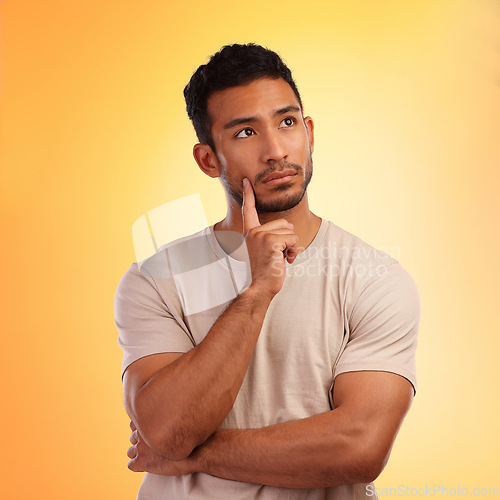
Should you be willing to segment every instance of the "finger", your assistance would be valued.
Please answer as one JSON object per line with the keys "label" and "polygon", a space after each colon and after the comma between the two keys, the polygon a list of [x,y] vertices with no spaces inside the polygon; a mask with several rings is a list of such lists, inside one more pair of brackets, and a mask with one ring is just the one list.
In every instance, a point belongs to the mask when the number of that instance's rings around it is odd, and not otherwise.
{"label": "finger", "polygon": [[296,237],[292,240],[288,240],[286,249],[284,251],[284,256],[288,263],[293,263],[296,258],[301,251],[302,250],[299,246],[299,241],[298,237],[295,235],[293,236]]}
{"label": "finger", "polygon": [[272,242],[272,249],[276,252],[290,252],[292,256],[298,254],[299,251],[298,246],[298,237],[294,234],[279,234],[273,235],[269,241]]}
{"label": "finger", "polygon": [[300,250],[298,246],[298,242],[296,243],[291,245],[287,245],[287,246],[283,252],[284,257],[286,261],[290,264],[292,264],[300,252]]}
{"label": "finger", "polygon": [[127,455],[130,459],[134,459],[137,455],[137,450],[136,446],[132,446],[127,449]]}
{"label": "finger", "polygon": [[139,442],[138,435],[138,431],[136,430],[131,434],[130,438],[130,442],[134,445],[135,445]]}
{"label": "finger", "polygon": [[284,219],[277,219],[268,222],[262,225],[255,229],[256,232],[260,231],[271,232],[275,232],[278,230],[283,229],[289,231],[293,233],[294,232],[294,228],[293,224],[289,223]]}
{"label": "finger", "polygon": [[286,259],[289,264],[293,263],[296,258],[300,252],[300,249],[296,246],[290,246],[292,247],[287,247],[284,252],[283,252]]}
{"label": "finger", "polygon": [[246,177],[243,181],[243,200],[242,207],[243,229],[245,236],[249,230],[255,227],[259,227],[260,223],[257,212],[255,206],[255,197],[253,189],[249,180]]}
{"label": "finger", "polygon": [[263,233],[261,234],[277,235],[284,234],[293,235],[295,234],[293,230],[288,227],[280,227],[272,228],[268,230],[262,230],[260,229],[265,227],[263,226],[258,227],[260,228],[255,228],[255,230],[254,234]]}
{"label": "finger", "polygon": [[130,424],[129,424],[132,431],[135,431],[137,428],[133,421],[130,421]]}
{"label": "finger", "polygon": [[134,472],[141,472],[137,466],[136,467],[136,463],[135,459],[131,460],[130,460],[127,465],[128,469]]}

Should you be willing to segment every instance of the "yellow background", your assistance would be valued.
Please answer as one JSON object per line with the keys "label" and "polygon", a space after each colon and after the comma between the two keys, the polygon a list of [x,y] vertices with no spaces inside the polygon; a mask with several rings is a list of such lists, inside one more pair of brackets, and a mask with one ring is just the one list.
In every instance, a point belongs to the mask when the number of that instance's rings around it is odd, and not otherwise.
{"label": "yellow background", "polygon": [[256,41],[278,51],[290,65],[303,97],[306,112],[316,120],[315,174],[310,189],[311,209],[377,247],[389,249],[414,276],[422,296],[422,316],[418,355],[419,388],[413,407],[401,431],[386,470],[375,483],[377,487],[440,485],[450,488],[500,487],[499,447],[498,354],[500,350],[499,306],[500,74],[500,4],[493,0],[270,1],[232,1],[28,0],[4,0],[0,3],[2,284],[1,391],[1,497],[8,499],[134,499],[141,477],[127,470],[128,419],[122,407],[120,373],[121,353],[113,320],[113,298],[117,283],[134,258],[130,226],[142,213],[173,199],[200,192],[210,224],[224,216],[225,204],[221,187],[198,170],[190,153],[196,138],[184,110],[182,90],[195,68],[225,43]]}

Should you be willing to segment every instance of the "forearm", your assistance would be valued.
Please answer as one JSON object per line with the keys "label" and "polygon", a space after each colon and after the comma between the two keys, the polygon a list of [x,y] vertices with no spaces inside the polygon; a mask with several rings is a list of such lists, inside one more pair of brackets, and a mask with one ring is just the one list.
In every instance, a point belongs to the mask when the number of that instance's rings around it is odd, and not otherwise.
{"label": "forearm", "polygon": [[137,419],[137,424],[146,439],[156,451],[170,458],[178,459],[188,455],[194,447],[204,442],[220,425],[231,409],[242,383],[251,358],[271,299],[256,293],[250,287],[238,297],[216,321],[202,342],[197,346],[160,370],[141,388],[135,400],[133,416]]}
{"label": "forearm", "polygon": [[259,429],[218,431],[212,436],[187,459],[187,467],[192,471],[205,473],[227,479],[279,487],[302,488],[329,487],[343,484],[363,483],[372,481],[380,473],[384,460],[377,456],[375,443],[371,443],[365,425],[356,424],[345,412],[338,409],[301,420],[276,425]]}
{"label": "forearm", "polygon": [[[185,460],[174,462],[159,457],[140,441],[129,450],[130,468],[135,471],[146,471],[162,475],[176,475],[200,472],[231,480],[291,488],[311,488],[371,482],[379,475],[386,463],[395,438],[413,399],[413,386],[403,377],[392,373],[362,371],[340,374],[335,380],[334,399],[335,409],[303,419],[252,430],[227,430],[217,431]],[[130,440],[134,445],[137,436]]]}

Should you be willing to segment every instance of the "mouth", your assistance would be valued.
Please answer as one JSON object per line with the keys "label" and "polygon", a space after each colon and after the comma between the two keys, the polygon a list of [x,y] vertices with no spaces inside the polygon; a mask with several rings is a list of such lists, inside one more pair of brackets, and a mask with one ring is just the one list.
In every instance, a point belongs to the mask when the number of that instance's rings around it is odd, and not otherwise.
{"label": "mouth", "polygon": [[296,170],[290,169],[284,169],[286,170],[276,171],[267,176],[262,180],[262,184],[266,186],[274,186],[287,183],[291,181],[297,174]]}

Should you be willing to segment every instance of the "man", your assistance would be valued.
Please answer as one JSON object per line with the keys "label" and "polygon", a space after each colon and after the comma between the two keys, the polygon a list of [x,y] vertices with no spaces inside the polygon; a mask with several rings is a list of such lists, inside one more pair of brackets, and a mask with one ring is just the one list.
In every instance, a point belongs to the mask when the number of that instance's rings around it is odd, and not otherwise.
{"label": "man", "polygon": [[203,173],[222,181],[227,197],[227,216],[220,222],[192,236],[165,245],[155,255],[127,270],[116,292],[116,321],[124,354],[123,368],[124,398],[132,429],[129,469],[147,472],[138,499],[359,499],[374,494],[367,485],[379,475],[387,461],[394,439],[413,398],[415,385],[414,357],[419,316],[419,297],[414,282],[397,261],[312,213],[308,208],[307,186],[312,177],[313,119],[302,114],[302,102],[290,71],[273,51],[251,44],[226,46],[195,72],[185,90],[187,109],[201,143],[194,145],[194,156]]}

